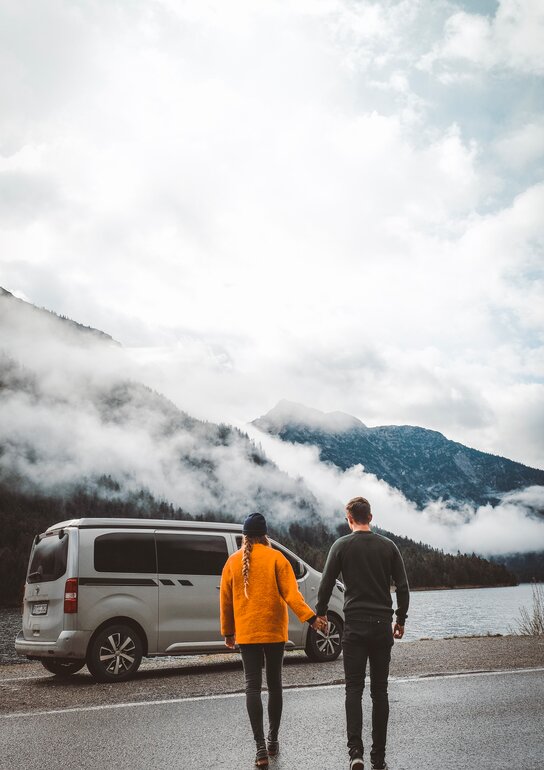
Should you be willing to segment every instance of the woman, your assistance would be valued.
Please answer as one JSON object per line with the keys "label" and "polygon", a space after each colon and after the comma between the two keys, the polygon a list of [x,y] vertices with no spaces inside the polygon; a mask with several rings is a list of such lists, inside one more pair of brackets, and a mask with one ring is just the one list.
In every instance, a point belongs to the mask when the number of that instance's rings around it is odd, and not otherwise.
{"label": "woman", "polygon": [[[220,597],[221,613],[221,631],[227,647],[234,648],[237,643],[241,652],[245,676],[246,704],[257,748],[255,766],[268,768],[268,756],[277,756],[279,749],[278,735],[282,710],[282,666],[285,642],[288,638],[288,605],[302,622],[309,622],[315,630],[323,630],[323,624],[302,597],[291,565],[284,555],[270,546],[265,518],[259,513],[252,513],[244,522],[242,548],[228,559],[222,572]],[[269,724],[268,739],[265,743],[261,695],[263,655],[265,660],[268,691],[268,710]]]}

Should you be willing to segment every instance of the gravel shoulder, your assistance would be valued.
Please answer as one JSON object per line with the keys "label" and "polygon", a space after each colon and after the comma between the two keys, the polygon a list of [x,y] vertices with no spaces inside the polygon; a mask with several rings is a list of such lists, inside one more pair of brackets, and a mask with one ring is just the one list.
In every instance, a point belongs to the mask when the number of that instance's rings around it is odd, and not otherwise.
{"label": "gravel shoulder", "polygon": [[[238,654],[221,655],[145,660],[134,680],[113,685],[95,683],[85,668],[68,680],[60,680],[46,672],[38,662],[0,666],[0,713],[58,709],[128,702],[162,700],[238,692],[244,690],[241,660]],[[391,678],[428,677],[443,674],[544,667],[544,638],[512,636],[466,637],[398,642],[394,645],[391,666]],[[286,653],[284,672],[285,688],[343,683],[342,659],[326,664],[311,663],[302,652]]]}

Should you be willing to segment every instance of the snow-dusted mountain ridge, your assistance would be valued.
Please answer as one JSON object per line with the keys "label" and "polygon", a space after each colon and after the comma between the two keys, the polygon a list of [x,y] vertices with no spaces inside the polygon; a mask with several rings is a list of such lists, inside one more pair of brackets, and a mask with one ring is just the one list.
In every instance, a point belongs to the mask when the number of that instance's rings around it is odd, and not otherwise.
{"label": "snow-dusted mountain ridge", "polygon": [[282,401],[265,415],[252,422],[257,427],[288,442],[318,446],[321,460],[332,463],[343,470],[359,464],[368,472],[387,482],[391,486],[401,490],[407,498],[423,508],[427,503],[441,499],[457,504],[468,503],[475,506],[498,502],[505,493],[531,486],[544,486],[544,472],[504,458],[467,447],[448,438],[436,431],[410,425],[369,427],[356,418],[337,412],[327,414],[292,402]]}

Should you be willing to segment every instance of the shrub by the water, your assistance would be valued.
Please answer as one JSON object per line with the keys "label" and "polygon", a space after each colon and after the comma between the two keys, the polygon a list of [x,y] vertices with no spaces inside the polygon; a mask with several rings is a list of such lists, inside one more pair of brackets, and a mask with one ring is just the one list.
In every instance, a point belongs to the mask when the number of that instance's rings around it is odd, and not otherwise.
{"label": "shrub by the water", "polygon": [[520,615],[518,621],[518,635],[531,636],[544,636],[544,584],[532,584],[532,607],[528,608],[524,606],[520,608]]}

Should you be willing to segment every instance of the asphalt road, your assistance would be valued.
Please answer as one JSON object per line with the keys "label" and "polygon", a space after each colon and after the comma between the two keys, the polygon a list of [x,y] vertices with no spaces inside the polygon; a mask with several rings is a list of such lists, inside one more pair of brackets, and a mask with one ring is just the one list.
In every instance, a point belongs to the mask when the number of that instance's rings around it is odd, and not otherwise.
{"label": "asphalt road", "polygon": [[[253,748],[242,694],[230,694],[168,700],[120,703],[5,714],[0,717],[0,765],[3,770],[57,770],[78,767],[82,770],[113,767],[119,770],[145,770],[215,768],[250,770],[253,765]],[[391,714],[387,757],[392,770],[415,770],[421,768],[496,770],[542,770],[544,753],[544,669],[393,680],[390,686]],[[270,762],[272,770],[330,770],[347,767],[344,731],[343,686],[331,685],[286,690],[280,758]],[[369,715],[370,700],[365,690],[364,705]],[[363,736],[368,740],[370,722],[367,718]]]}

